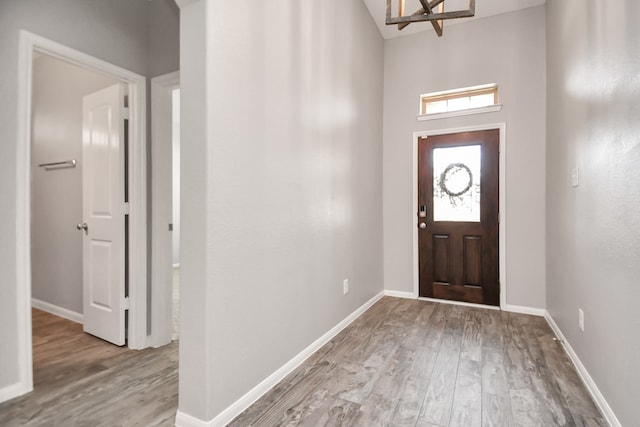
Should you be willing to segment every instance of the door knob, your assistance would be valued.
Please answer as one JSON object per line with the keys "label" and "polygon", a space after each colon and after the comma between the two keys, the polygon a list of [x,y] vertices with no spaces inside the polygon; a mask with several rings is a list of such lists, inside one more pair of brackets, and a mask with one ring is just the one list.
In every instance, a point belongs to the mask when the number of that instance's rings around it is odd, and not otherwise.
{"label": "door knob", "polygon": [[427,224],[423,222],[419,224],[419,228],[421,229],[425,229],[427,228]]}
{"label": "door knob", "polygon": [[77,224],[77,229],[80,230],[85,230],[83,231],[88,232],[88,226],[86,222],[85,223],[79,224]]}

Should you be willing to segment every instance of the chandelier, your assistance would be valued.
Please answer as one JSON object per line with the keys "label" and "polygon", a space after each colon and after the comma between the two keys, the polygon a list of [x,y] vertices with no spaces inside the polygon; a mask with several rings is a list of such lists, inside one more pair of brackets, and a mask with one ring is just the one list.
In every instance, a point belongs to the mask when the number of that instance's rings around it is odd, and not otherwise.
{"label": "chandelier", "polygon": [[433,27],[438,36],[441,37],[443,33],[443,21],[449,19],[453,19],[471,17],[475,16],[475,0],[469,0],[469,5],[467,9],[454,11],[444,12],[444,8],[445,0],[420,0],[421,7],[410,15],[405,15],[405,0],[398,0],[398,16],[392,18],[392,0],[387,0],[386,21],[386,25],[397,25],[400,31],[412,23],[417,22],[430,21]]}

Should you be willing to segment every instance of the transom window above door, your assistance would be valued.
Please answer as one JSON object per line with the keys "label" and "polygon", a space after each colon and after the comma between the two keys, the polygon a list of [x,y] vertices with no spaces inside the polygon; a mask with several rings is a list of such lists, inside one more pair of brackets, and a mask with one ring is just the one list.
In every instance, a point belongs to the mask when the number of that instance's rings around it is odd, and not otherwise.
{"label": "transom window above door", "polygon": [[420,112],[418,118],[420,120],[426,120],[434,118],[446,117],[454,115],[461,115],[495,111],[499,111],[501,107],[498,96],[498,84],[487,84],[483,85],[456,89],[429,93],[420,95]]}

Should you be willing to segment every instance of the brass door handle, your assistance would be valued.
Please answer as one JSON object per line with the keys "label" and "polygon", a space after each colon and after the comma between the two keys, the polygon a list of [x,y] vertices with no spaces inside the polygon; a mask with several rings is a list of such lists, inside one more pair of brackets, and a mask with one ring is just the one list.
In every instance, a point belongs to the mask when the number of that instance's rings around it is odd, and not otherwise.
{"label": "brass door handle", "polygon": [[419,224],[419,228],[421,229],[425,229],[427,228],[427,224],[423,222]]}

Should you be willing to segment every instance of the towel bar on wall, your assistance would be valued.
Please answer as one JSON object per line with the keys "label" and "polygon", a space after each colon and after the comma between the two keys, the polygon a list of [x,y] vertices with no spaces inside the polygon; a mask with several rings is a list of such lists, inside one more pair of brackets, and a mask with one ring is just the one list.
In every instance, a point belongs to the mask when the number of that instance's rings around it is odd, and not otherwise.
{"label": "towel bar on wall", "polygon": [[38,167],[44,167],[46,171],[47,170],[57,169],[70,168],[75,168],[77,163],[75,159],[73,160],[63,161],[59,162],[55,162],[39,164]]}

